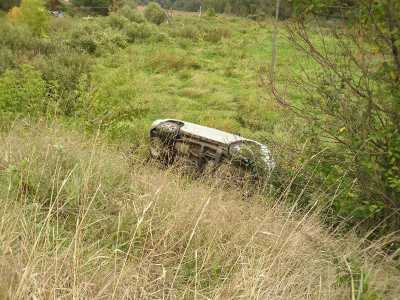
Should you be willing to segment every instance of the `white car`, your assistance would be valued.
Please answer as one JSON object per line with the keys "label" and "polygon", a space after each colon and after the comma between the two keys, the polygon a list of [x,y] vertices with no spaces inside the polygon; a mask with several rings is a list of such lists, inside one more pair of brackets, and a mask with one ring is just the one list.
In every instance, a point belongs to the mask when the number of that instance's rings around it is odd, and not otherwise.
{"label": "white car", "polygon": [[223,162],[229,162],[240,168],[250,170],[255,177],[259,177],[262,174],[270,174],[275,167],[275,163],[267,146],[253,140],[247,139],[240,136],[212,128],[207,127],[180,120],[171,119],[155,120],[150,129],[150,153],[153,158],[161,161],[166,164],[170,164],[180,157],[188,159],[197,165],[199,169],[203,169],[210,161],[215,167]]}

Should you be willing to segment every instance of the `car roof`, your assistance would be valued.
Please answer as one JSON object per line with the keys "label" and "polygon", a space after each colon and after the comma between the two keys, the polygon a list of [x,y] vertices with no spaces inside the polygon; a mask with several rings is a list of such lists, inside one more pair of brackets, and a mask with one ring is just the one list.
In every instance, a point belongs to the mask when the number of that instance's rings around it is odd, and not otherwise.
{"label": "car roof", "polygon": [[181,132],[193,135],[204,138],[224,144],[230,144],[235,142],[244,141],[248,140],[236,134],[229,133],[213,128],[192,123],[186,121],[171,119],[166,120],[162,120],[162,122],[169,121],[174,121],[183,124],[181,127]]}

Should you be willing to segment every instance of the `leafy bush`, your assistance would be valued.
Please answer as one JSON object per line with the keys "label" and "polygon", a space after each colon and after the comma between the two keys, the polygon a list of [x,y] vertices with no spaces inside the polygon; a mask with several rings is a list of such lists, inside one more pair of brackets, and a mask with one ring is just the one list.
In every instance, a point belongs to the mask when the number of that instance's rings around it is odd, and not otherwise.
{"label": "leafy bush", "polygon": [[68,40],[68,44],[74,48],[79,49],[86,52],[90,54],[94,54],[99,55],[104,52],[108,52],[116,50],[118,48],[122,48],[127,46],[127,42],[126,37],[121,30],[115,29],[109,26],[107,26],[108,22],[108,17],[100,22],[95,22],[97,21],[82,24],[76,27],[72,33],[70,33],[70,37]]}
{"label": "leafy bush", "polygon": [[0,76],[0,111],[8,113],[18,114],[19,113],[34,115],[45,112],[46,106],[46,82],[41,78],[41,73],[33,69],[33,67],[26,65],[22,65],[20,69],[16,70],[8,70]]}
{"label": "leafy bush", "polygon": [[106,18],[106,24],[110,26],[115,29],[120,30],[124,28],[129,22],[129,20],[123,16],[121,16],[116,14],[112,14]]}
{"label": "leafy bush", "polygon": [[180,28],[175,28],[172,32],[173,35],[178,37],[182,37],[188,39],[194,40],[198,40],[200,36],[200,32],[198,27],[194,25],[190,24],[186,24],[183,26],[178,27]]}
{"label": "leafy bush", "polygon": [[208,10],[207,8],[206,15],[209,17],[215,17],[216,15],[215,9],[213,8],[209,8]]}
{"label": "leafy bush", "polygon": [[149,21],[157,25],[159,25],[166,21],[167,17],[164,11],[158,3],[150,2],[146,7],[144,13],[145,18]]}
{"label": "leafy bush", "polygon": [[5,47],[1,47],[3,48],[0,48],[0,75],[6,70],[9,68],[15,67],[17,66],[16,59],[17,61],[16,56],[12,51],[11,49]]}
{"label": "leafy bush", "polygon": [[84,8],[85,13],[86,12],[90,12],[94,14],[107,15],[109,11],[109,7],[111,6],[112,2],[111,0],[72,0],[72,4],[78,8]]}
{"label": "leafy bush", "polygon": [[128,19],[129,21],[137,23],[145,23],[146,21],[146,20],[142,13],[135,9],[132,9],[132,8],[128,6],[123,6],[118,12],[120,15]]}
{"label": "leafy bush", "polygon": [[132,43],[133,42],[145,40],[151,37],[154,32],[154,28],[146,24],[141,24],[133,23],[128,25],[125,29],[125,33],[127,37],[127,41]]}
{"label": "leafy bush", "polygon": [[31,29],[34,34],[38,35],[42,35],[46,33],[48,29],[49,21],[49,16],[46,8],[44,4],[43,0],[22,0],[21,4],[18,11],[14,10],[11,11],[10,17],[15,23],[19,23],[27,25]]}
{"label": "leafy bush", "polygon": [[82,77],[89,73],[91,62],[89,55],[74,50],[68,47],[66,47],[49,56],[39,58],[34,61],[35,66],[41,73],[43,77],[51,88],[48,96],[57,103],[57,110],[60,114],[69,116],[75,112],[77,98],[78,96],[77,91]]}

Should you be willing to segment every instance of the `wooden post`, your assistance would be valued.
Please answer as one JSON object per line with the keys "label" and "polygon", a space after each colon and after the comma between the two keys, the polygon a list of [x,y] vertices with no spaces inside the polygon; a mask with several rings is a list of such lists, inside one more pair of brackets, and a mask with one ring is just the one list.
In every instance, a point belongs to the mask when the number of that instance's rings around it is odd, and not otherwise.
{"label": "wooden post", "polygon": [[275,16],[274,25],[274,30],[272,38],[272,53],[270,71],[270,79],[271,83],[273,82],[275,73],[276,57],[277,49],[277,45],[278,25],[279,16],[280,4],[280,0],[276,0]]}

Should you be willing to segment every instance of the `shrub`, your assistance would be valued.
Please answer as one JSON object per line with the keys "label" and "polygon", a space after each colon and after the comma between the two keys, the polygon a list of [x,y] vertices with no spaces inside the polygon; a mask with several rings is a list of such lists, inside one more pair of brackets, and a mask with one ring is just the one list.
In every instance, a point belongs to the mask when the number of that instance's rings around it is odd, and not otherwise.
{"label": "shrub", "polygon": [[193,40],[198,40],[200,36],[200,32],[198,28],[195,25],[187,24],[175,30],[173,33],[176,36],[181,37]]}
{"label": "shrub", "polygon": [[111,14],[110,16],[106,18],[107,22],[108,23],[106,24],[115,29],[121,30],[122,29],[129,23],[129,20],[123,16],[122,16],[115,14]]}
{"label": "shrub", "polygon": [[209,42],[216,43],[220,41],[224,38],[226,38],[230,37],[231,33],[227,28],[223,27],[215,27],[213,28],[207,28],[204,33],[203,36],[204,40],[208,41]]}
{"label": "shrub", "polygon": [[127,37],[127,41],[132,43],[136,41],[146,40],[147,39],[152,36],[153,30],[150,25],[145,24],[141,24],[133,23],[128,25],[125,29],[125,33]]}
{"label": "shrub", "polygon": [[111,0],[72,0],[72,4],[77,7],[84,7],[89,9],[85,9],[85,12],[89,11],[90,12],[95,13],[93,14],[107,15],[109,11],[109,7],[111,6],[112,2]]}
{"label": "shrub", "polygon": [[53,54],[39,59],[36,59],[34,63],[36,68],[40,71],[43,77],[51,88],[48,96],[57,102],[57,110],[63,115],[71,115],[75,112],[76,106],[78,86],[82,77],[89,73],[91,60],[89,55],[77,51],[68,47],[66,47]]}
{"label": "shrub", "polygon": [[157,25],[159,25],[166,21],[167,17],[164,11],[159,4],[152,2],[146,6],[144,13],[145,18],[149,21]]}
{"label": "shrub", "polygon": [[[90,54],[99,54],[105,51],[112,51],[118,48],[122,48],[127,46],[126,36],[121,31],[97,22],[90,22],[76,27],[72,33],[67,43],[75,49],[79,49],[86,52]],[[106,18],[104,22],[108,22]]]}
{"label": "shrub", "polygon": [[[73,48],[81,50],[90,54],[94,54],[96,51],[98,46],[95,40],[94,35],[95,30],[93,30],[93,26],[88,25],[90,24],[86,24],[82,26],[78,26],[71,34],[71,36],[68,42]],[[97,29],[97,30],[102,31],[101,27],[99,25]]]}
{"label": "shrub", "polygon": [[118,12],[120,15],[128,19],[129,21],[137,23],[145,23],[146,21],[146,20],[142,13],[135,9],[132,9],[132,8],[128,6],[123,6]]}
{"label": "shrub", "polygon": [[21,4],[18,10],[12,10],[10,16],[16,23],[21,23],[27,25],[31,29],[34,34],[38,35],[42,35],[46,33],[48,29],[49,20],[49,16],[46,8],[42,0],[22,0]]}
{"label": "shrub", "polygon": [[0,48],[0,75],[6,70],[9,68],[17,66],[16,65],[16,56],[10,49],[3,47],[5,48]]}
{"label": "shrub", "polygon": [[0,111],[8,113],[26,113],[34,115],[45,111],[46,105],[45,101],[46,95],[46,83],[42,78],[40,72],[36,71],[33,67],[26,65],[22,65],[20,69],[16,70],[7,70],[0,78]]}
{"label": "shrub", "polygon": [[207,8],[206,15],[209,17],[214,17],[216,16],[216,12],[215,12],[214,8],[209,8],[208,10]]}

